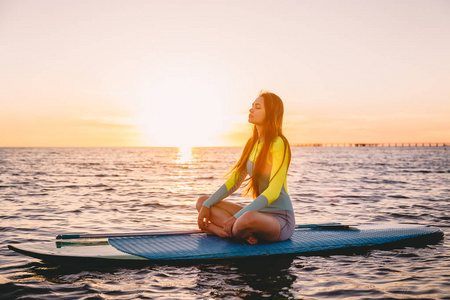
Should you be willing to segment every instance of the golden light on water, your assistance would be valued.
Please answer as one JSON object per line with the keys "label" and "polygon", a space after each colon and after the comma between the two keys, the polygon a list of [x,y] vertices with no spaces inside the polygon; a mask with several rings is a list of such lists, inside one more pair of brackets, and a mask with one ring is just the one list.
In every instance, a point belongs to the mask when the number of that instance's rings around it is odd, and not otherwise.
{"label": "golden light on water", "polygon": [[192,157],[192,147],[186,146],[182,146],[184,147],[178,147],[178,150],[176,162],[178,164],[185,164],[191,161]]}
{"label": "golden light on water", "polygon": [[[193,158],[193,154],[192,147],[185,146],[183,147],[178,147],[177,150],[176,155],[173,161],[175,165],[174,175],[170,177],[174,180],[173,181],[169,188],[171,193],[183,195],[189,195],[194,192],[194,188],[191,179],[192,173],[196,172],[195,164]],[[180,206],[193,206],[195,199],[191,197],[187,198],[180,197],[171,201],[171,205]]]}

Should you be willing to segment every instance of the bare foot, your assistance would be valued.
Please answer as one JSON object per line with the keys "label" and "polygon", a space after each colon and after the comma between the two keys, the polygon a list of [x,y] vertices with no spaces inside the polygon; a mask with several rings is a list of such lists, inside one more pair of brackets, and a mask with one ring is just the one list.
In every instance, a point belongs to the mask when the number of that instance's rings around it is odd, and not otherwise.
{"label": "bare foot", "polygon": [[225,237],[223,238],[229,237],[225,231],[224,232],[223,228],[216,225],[212,223],[209,223],[207,227],[207,231],[212,234],[216,235],[220,237]]}
{"label": "bare foot", "polygon": [[206,229],[204,231],[205,234],[210,235],[216,235],[214,233]]}
{"label": "bare foot", "polygon": [[247,242],[251,245],[254,245],[258,243],[258,239],[253,235],[252,235],[247,238]]}

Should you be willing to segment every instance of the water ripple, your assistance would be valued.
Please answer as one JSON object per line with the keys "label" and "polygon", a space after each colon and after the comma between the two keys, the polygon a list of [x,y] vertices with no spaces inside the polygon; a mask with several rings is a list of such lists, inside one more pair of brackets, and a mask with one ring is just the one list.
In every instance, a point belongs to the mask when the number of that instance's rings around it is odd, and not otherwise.
{"label": "water ripple", "polygon": [[[5,244],[53,240],[56,234],[63,232],[104,232],[196,229],[195,199],[212,192],[224,182],[224,176],[239,157],[241,148],[193,148],[189,158],[180,163],[177,148],[0,148],[0,198],[2,202],[0,235],[0,299],[34,298],[51,299],[203,299],[216,298],[239,299],[339,299],[443,299],[450,297],[450,246],[447,238],[435,245],[424,247],[369,251],[358,255],[308,256],[236,260],[175,265],[164,264],[135,267],[62,266],[43,263],[8,250]],[[294,148],[288,184],[296,214],[297,223],[343,222],[348,224],[401,222],[427,224],[439,227],[448,235],[450,231],[450,177],[450,158],[443,148],[376,148],[364,149],[342,148]],[[229,198],[241,204],[249,203],[237,192]]]}

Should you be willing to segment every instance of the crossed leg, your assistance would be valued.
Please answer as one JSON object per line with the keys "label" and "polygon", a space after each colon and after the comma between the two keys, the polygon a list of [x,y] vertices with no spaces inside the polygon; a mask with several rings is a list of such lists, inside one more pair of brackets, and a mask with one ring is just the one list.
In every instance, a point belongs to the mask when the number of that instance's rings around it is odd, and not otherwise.
{"label": "crossed leg", "polygon": [[[235,214],[242,209],[242,206],[226,201],[221,201],[215,205],[210,208],[210,224],[208,224],[208,231],[213,234],[223,237],[229,237],[223,230],[223,222],[231,217]],[[203,196],[198,199],[196,207],[199,212],[203,204],[208,198],[207,196]]]}
{"label": "crossed leg", "polygon": [[[233,228],[233,236],[240,239],[245,239],[251,244],[256,244],[260,238],[261,239],[270,242],[278,241],[280,234],[280,225],[277,219],[271,215],[259,212],[250,211],[245,213],[235,221]],[[242,206],[226,201],[221,201],[210,208],[210,224],[208,224],[208,230],[213,234],[223,237],[229,237],[223,230],[223,222],[234,215],[243,208]],[[203,204],[209,197],[203,196],[198,199],[196,206],[197,210],[199,211]]]}

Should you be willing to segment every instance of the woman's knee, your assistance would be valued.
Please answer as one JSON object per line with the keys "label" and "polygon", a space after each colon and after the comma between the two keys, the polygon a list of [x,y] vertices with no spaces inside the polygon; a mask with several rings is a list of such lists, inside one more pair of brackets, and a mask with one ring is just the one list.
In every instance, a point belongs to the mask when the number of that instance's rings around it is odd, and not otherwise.
{"label": "woman's knee", "polygon": [[203,196],[199,197],[196,203],[196,207],[197,211],[201,211],[200,210],[203,204],[209,197],[207,196]]}
{"label": "woman's knee", "polygon": [[259,219],[258,213],[253,211],[247,211],[239,218],[240,220],[240,224],[238,224],[244,228],[251,228],[255,226],[257,226]]}
{"label": "woman's knee", "polygon": [[256,213],[252,211],[247,211],[249,212],[246,212],[241,216],[237,219],[233,227],[233,233],[235,237],[242,239],[246,239],[250,237],[254,233],[257,222],[257,213]]}
{"label": "woman's knee", "polygon": [[251,211],[248,211],[241,216],[236,222],[236,228],[236,235],[242,238],[246,238],[250,235],[254,235],[257,237],[271,242],[279,240],[280,228],[279,223],[277,219],[273,216],[269,217],[263,213]]}

